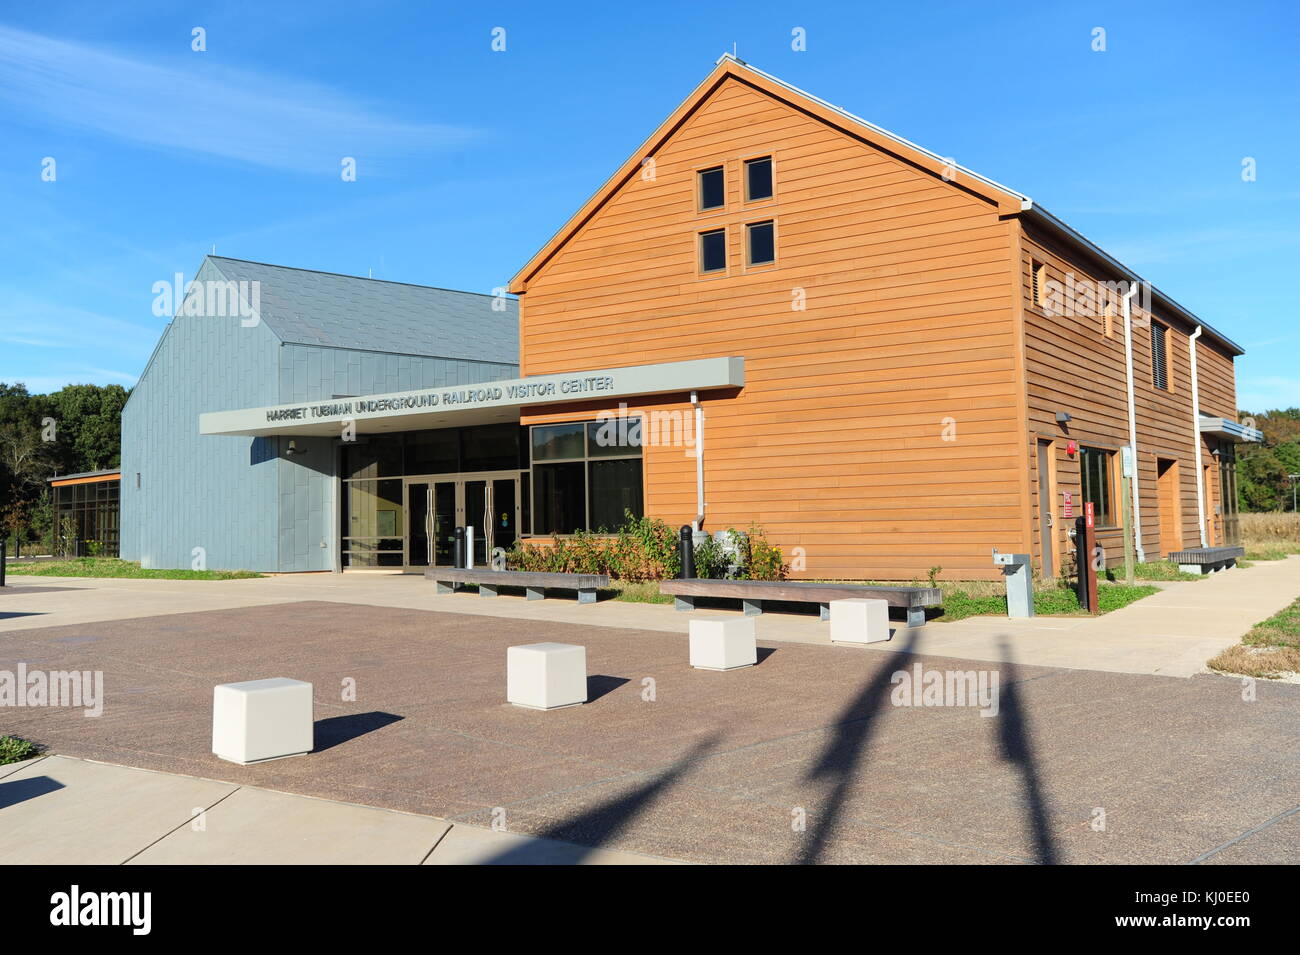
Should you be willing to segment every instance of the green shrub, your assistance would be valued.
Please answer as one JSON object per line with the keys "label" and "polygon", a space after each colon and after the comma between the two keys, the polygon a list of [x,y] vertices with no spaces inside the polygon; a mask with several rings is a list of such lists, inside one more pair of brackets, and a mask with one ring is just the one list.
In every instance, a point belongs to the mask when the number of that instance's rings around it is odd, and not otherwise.
{"label": "green shrub", "polygon": [[39,749],[36,745],[26,740],[11,736],[0,736],[0,765],[10,764],[26,760],[38,755]]}

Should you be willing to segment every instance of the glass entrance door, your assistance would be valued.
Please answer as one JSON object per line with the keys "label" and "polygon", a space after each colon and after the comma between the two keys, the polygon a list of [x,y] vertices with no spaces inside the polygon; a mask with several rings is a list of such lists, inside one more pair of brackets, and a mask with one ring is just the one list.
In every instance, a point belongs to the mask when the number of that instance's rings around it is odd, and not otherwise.
{"label": "glass entrance door", "polygon": [[454,559],[455,527],[472,525],[474,536],[473,562],[476,567],[489,565],[493,548],[509,549],[517,540],[519,476],[517,472],[475,475],[444,475],[405,479],[405,565],[408,569],[453,565]]}

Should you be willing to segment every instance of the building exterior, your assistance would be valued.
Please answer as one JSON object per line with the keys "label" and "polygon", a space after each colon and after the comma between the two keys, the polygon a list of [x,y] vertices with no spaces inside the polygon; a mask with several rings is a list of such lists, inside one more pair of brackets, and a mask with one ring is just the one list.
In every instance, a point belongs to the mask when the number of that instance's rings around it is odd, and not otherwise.
{"label": "building exterior", "polygon": [[[1138,543],[1146,560],[1176,549],[1232,541],[1235,531],[1234,444],[1259,435],[1236,422],[1233,362],[1241,348],[1025,197],[728,56],[514,278],[519,334],[488,317],[473,348],[434,334],[403,378],[389,362],[402,342],[373,303],[331,299],[368,282],[331,276],[340,286],[312,288],[311,314],[331,314],[354,335],[342,342],[316,340],[312,319],[297,323],[303,289],[287,281],[258,335],[174,322],[127,410],[134,448],[123,453],[123,517],[137,535],[123,553],[184,564],[199,538],[217,540],[223,566],[300,570],[381,566],[417,568],[450,560],[450,528],[476,527],[479,561],[495,546],[617,526],[627,512],[715,530],[759,524],[792,560],[793,577],[842,579],[993,578],[990,550],[1030,553],[1043,575],[1060,574],[1070,551],[1066,516],[1092,507],[1107,564],[1122,559],[1119,513],[1123,448],[1136,449]],[[204,482],[198,490],[130,487],[147,465],[143,439],[161,415],[171,422],[147,443],[166,445],[167,475]],[[272,268],[211,258],[203,266],[231,279]],[[174,392],[214,363],[225,372],[180,400]],[[368,346],[377,375],[338,377]],[[434,382],[445,362],[467,362],[490,359]],[[205,465],[220,447],[220,463],[210,477]]]}
{"label": "building exterior", "polygon": [[56,538],[70,538],[63,543],[69,551],[77,555],[119,557],[120,513],[119,505],[120,483],[120,470],[102,470],[57,476],[50,479]]}

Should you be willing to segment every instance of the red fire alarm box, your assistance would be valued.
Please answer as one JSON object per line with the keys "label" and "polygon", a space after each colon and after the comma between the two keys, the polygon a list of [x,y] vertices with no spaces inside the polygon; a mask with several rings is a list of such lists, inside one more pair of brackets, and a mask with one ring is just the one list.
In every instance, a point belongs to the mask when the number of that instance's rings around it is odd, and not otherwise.
{"label": "red fire alarm box", "polygon": [[1077,442],[1072,440],[1067,442],[1066,447],[1067,455],[1072,457],[1076,455],[1078,450]]}

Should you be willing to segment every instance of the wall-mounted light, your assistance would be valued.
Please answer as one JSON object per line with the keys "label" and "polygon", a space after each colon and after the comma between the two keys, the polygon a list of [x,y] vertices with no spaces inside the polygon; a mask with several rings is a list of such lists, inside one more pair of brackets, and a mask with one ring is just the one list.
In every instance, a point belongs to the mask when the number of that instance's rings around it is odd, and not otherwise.
{"label": "wall-mounted light", "polygon": [[1055,413],[1055,419],[1059,424],[1064,425],[1068,424],[1072,420],[1072,416],[1067,412],[1059,411]]}
{"label": "wall-mounted light", "polygon": [[299,449],[296,444],[296,440],[290,440],[286,452],[286,456],[293,456],[307,453],[306,449]]}

